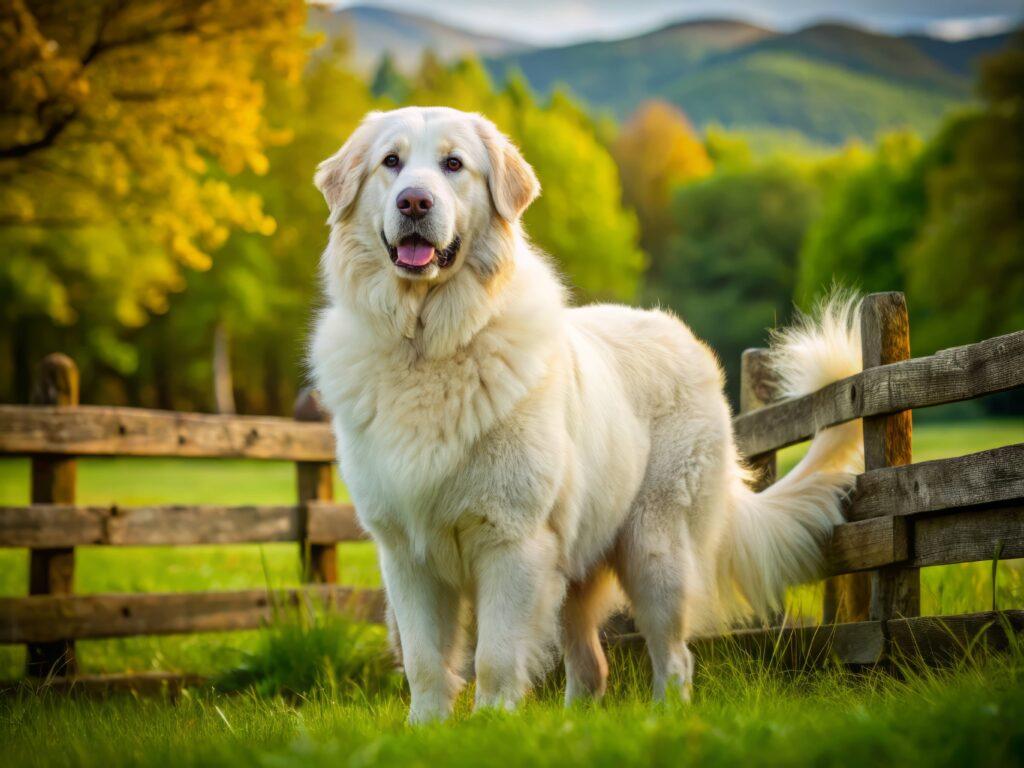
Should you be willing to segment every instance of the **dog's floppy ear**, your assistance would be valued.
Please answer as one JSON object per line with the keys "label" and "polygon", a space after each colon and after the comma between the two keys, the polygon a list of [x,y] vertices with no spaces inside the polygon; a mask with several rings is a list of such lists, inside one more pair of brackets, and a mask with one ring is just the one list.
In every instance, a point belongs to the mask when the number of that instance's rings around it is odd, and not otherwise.
{"label": "dog's floppy ear", "polygon": [[476,121],[478,133],[486,149],[490,165],[488,184],[494,208],[502,218],[509,222],[515,222],[540,193],[540,185],[532,168],[526,161],[513,143],[505,136],[488,120],[479,116]]}
{"label": "dog's floppy ear", "polygon": [[366,174],[367,166],[367,156],[372,144],[373,134],[373,127],[380,112],[370,112],[336,153],[319,164],[314,177],[314,184],[323,194],[331,212],[330,221],[337,221],[344,217],[355,201]]}

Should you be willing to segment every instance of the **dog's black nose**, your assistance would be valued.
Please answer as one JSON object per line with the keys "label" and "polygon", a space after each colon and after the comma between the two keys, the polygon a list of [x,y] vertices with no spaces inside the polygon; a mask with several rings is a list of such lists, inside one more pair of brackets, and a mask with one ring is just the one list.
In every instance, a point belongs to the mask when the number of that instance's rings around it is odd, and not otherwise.
{"label": "dog's black nose", "polygon": [[416,219],[421,218],[427,214],[433,205],[433,197],[427,190],[420,188],[410,188],[405,189],[398,195],[396,203],[398,209],[404,215]]}

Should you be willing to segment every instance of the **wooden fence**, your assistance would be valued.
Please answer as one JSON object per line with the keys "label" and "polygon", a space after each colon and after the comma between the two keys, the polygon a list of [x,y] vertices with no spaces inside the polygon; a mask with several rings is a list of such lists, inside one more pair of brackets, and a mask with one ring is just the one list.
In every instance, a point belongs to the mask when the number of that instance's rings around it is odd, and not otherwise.
{"label": "wooden fence", "polygon": [[[31,505],[0,507],[0,546],[29,548],[29,597],[0,597],[0,643],[27,644],[26,672],[30,677],[76,677],[75,639],[253,629],[267,624],[278,604],[310,599],[344,609],[372,621],[383,620],[383,597],[379,591],[337,585],[337,543],[365,538],[350,505],[332,503],[334,440],[312,393],[303,393],[296,405],[294,419],[211,415],[78,405],[78,373],[73,361],[58,353],[43,359],[30,406],[0,406],[0,454],[31,456]],[[308,586],[270,595],[266,589],[222,592],[75,595],[73,589],[76,546],[124,546],[211,545],[296,541]],[[204,505],[84,506],[76,504],[76,456],[224,457],[295,461],[297,501],[296,505]],[[116,687],[136,681],[114,677],[86,682]],[[141,685],[163,677],[138,676]]]}
{"label": "wooden fence", "polygon": [[[333,440],[312,395],[300,397],[294,419],[219,416],[78,405],[77,371],[68,357],[53,354],[43,361],[32,406],[0,406],[0,454],[31,456],[31,506],[0,507],[0,546],[31,549],[29,596],[0,598],[0,643],[28,645],[27,674],[75,678],[75,639],[252,629],[271,619],[273,598],[264,590],[170,594],[72,594],[76,546],[148,546],[296,541],[310,587],[286,592],[285,600],[296,601],[304,594],[373,621],[382,619],[382,594],[338,585],[336,543],[364,538],[350,506],[332,503]],[[734,423],[740,449],[762,473],[764,485],[775,479],[775,451],[807,439],[821,428],[863,417],[866,466],[846,510],[848,522],[836,529],[828,550],[829,573],[822,626],[742,630],[731,634],[732,641],[773,654],[781,648],[804,660],[827,655],[851,664],[873,664],[902,650],[936,659],[954,654],[979,638],[993,648],[1007,644],[1007,632],[1024,630],[1024,610],[952,616],[920,617],[920,567],[1024,556],[1024,443],[950,459],[911,464],[911,410],[969,399],[1024,386],[1024,331],[910,360],[907,312],[902,293],[866,296],[862,309],[864,371],[803,397],[774,402],[764,350],[748,350],[743,359],[742,408]],[[75,456],[228,457],[295,461],[298,499],[295,505],[96,507],[75,504]],[[697,640],[697,653],[717,639]],[[612,641],[631,642],[637,639],[619,635]]]}

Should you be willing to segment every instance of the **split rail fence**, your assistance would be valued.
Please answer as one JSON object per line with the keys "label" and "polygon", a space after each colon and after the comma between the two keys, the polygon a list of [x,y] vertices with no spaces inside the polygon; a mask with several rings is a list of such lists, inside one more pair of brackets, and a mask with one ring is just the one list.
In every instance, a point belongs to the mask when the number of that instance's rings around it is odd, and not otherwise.
{"label": "split rail fence", "polygon": [[[31,456],[31,505],[0,507],[0,546],[30,549],[29,596],[0,598],[0,643],[28,645],[26,674],[59,682],[115,687],[167,683],[162,676],[88,678],[77,675],[74,640],[250,629],[267,624],[280,597],[259,590],[165,594],[74,594],[75,548],[86,546],[141,546],[297,542],[308,586],[284,593],[286,602],[314,599],[372,621],[382,621],[384,601],[380,592],[337,585],[337,543],[365,538],[350,506],[332,502],[334,441],[312,394],[300,396],[294,419],[226,416],[78,405],[78,373],[71,359],[55,353],[43,360],[31,406],[0,406],[0,455]],[[867,295],[862,305],[863,371],[804,397],[775,401],[764,350],[748,350],[743,357],[741,413],[733,419],[738,445],[768,484],[775,478],[777,450],[810,438],[818,429],[863,418],[866,472],[859,476],[846,512],[848,522],[836,528],[829,549],[823,625],[739,630],[728,639],[766,653],[789,653],[798,664],[828,656],[845,663],[871,665],[903,651],[941,662],[979,641],[995,649],[1008,644],[1008,633],[1024,631],[1024,609],[927,618],[920,615],[920,567],[1024,557],[1024,442],[955,458],[913,464],[911,456],[911,410],[965,400],[1024,386],[1024,330],[911,360],[906,303],[901,293]],[[297,501],[295,505],[86,507],[75,503],[77,456],[223,457],[295,461]],[[722,639],[697,640],[697,653]],[[628,643],[637,639],[619,635],[608,639]]]}

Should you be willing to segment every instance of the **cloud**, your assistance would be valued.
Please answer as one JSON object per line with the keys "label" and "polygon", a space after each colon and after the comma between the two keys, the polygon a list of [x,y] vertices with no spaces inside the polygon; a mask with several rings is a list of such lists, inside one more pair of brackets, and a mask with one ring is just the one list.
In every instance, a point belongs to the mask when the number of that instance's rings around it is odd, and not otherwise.
{"label": "cloud", "polygon": [[1009,16],[999,15],[992,16],[948,18],[935,21],[926,25],[925,30],[928,34],[948,40],[959,40],[1004,32],[1012,28],[1019,23],[1020,19]]}
{"label": "cloud", "polygon": [[1007,29],[1024,15],[1024,6],[1020,0],[809,0],[518,0],[502,3],[484,0],[343,0],[336,5],[370,4],[426,16],[463,28],[544,45],[600,38],[625,37],[669,23],[692,18],[723,17],[738,18],[782,29],[791,29],[821,20],[843,20],[890,32],[925,30],[950,38],[969,36]]}

